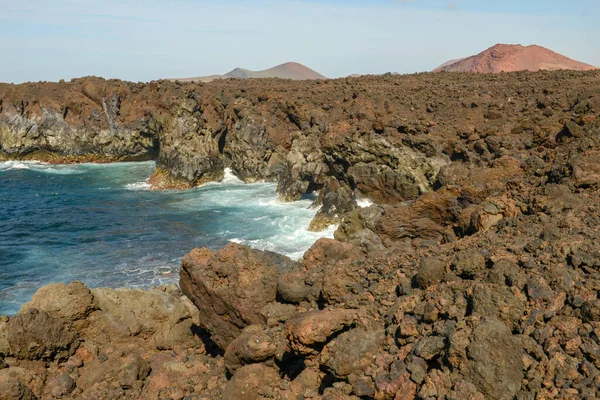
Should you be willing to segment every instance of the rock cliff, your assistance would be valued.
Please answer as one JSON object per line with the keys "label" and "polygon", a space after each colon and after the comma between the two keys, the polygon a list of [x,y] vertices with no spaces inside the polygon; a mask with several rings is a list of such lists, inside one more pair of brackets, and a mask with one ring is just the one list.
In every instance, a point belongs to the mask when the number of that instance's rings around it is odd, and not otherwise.
{"label": "rock cliff", "polygon": [[[219,177],[226,165],[246,180],[278,179],[280,195],[291,200],[308,191],[320,190],[317,202],[323,206],[314,225],[340,222],[334,239],[319,239],[298,263],[276,254],[231,244],[218,251],[194,249],[182,261],[180,285],[147,291],[90,289],[78,283],[45,287],[17,315],[0,320],[0,393],[17,398],[431,399],[479,399],[598,398],[600,394],[600,233],[600,72],[564,72],[493,75],[452,74],[362,78],[318,83],[298,83],[270,80],[247,83],[225,82],[202,85],[152,84],[166,102],[159,110],[146,98],[158,139],[157,184],[188,186]],[[132,114],[120,112],[115,129],[137,126]],[[27,152],[11,151],[1,142],[5,157],[26,156]],[[374,205],[359,207],[356,197],[371,197]],[[97,147],[76,156],[104,156]],[[4,122],[14,110],[6,105],[0,115]],[[60,158],[73,154],[40,147]],[[125,93],[120,104],[134,104]]]}

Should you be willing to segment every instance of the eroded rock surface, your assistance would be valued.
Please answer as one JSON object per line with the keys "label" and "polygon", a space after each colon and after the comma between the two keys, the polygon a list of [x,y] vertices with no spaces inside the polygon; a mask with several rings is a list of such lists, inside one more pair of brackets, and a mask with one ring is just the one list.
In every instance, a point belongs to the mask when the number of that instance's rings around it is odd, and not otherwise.
{"label": "eroded rock surface", "polygon": [[[278,255],[231,244],[216,252],[198,248],[183,258],[180,285],[146,291],[92,289],[77,283],[44,287],[17,316],[0,318],[0,387],[4,393],[23,398],[120,398],[378,399],[592,399],[600,397],[600,221],[597,160],[600,149],[600,74],[563,71],[482,76],[448,74],[366,78],[304,83],[278,81],[220,82],[208,85],[161,83],[122,86],[145,93],[161,146],[157,184],[182,187],[218,177],[227,166],[245,180],[278,179],[281,196],[294,200],[312,190],[321,190],[316,204],[323,207],[315,224],[340,223],[333,239],[319,239],[298,263]],[[36,86],[2,87],[3,118],[17,111],[38,115],[33,102],[21,106],[13,99],[40,95]],[[115,123],[125,126],[135,108],[126,90]],[[153,113],[154,98],[165,100],[160,112]],[[39,139],[25,135],[23,140],[35,143]],[[75,111],[66,120],[77,122]],[[365,207],[365,196],[375,203]]]}

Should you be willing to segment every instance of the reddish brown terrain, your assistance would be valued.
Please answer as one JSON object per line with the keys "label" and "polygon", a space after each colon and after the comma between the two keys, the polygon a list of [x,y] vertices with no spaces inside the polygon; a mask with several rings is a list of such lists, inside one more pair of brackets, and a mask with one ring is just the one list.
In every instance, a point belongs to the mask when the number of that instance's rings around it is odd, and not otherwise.
{"label": "reddish brown terrain", "polygon": [[490,73],[524,71],[555,70],[592,70],[598,68],[591,65],[576,61],[543,47],[535,45],[527,46],[502,44],[498,44],[476,55],[469,57],[456,60],[450,61],[436,68],[433,72],[465,72]]}
{"label": "reddish brown terrain", "polygon": [[[496,75],[459,73],[376,76],[321,81],[257,80],[221,80],[206,84],[161,81],[144,84],[88,78],[71,82],[0,85],[0,159],[35,158],[54,161],[157,159],[154,188],[186,188],[221,178],[225,167],[247,182],[262,180],[278,181],[280,197],[291,201],[318,189],[316,229],[332,221],[339,223],[334,239],[320,239],[298,260],[232,243],[217,251],[194,249],[181,261],[180,284],[145,291],[129,289],[89,289],[80,283],[45,286],[14,316],[0,318],[0,398],[301,400],[475,400],[600,399],[600,71],[539,71]],[[365,196],[375,203],[362,209],[356,200]]]}
{"label": "reddish brown terrain", "polygon": [[237,68],[223,75],[212,75],[203,77],[175,79],[184,82],[210,82],[217,79],[221,79],[236,78],[240,79],[261,78],[276,78],[296,80],[304,80],[327,79],[326,77],[311,69],[301,64],[294,62],[289,62],[261,71],[253,71],[242,68]]}

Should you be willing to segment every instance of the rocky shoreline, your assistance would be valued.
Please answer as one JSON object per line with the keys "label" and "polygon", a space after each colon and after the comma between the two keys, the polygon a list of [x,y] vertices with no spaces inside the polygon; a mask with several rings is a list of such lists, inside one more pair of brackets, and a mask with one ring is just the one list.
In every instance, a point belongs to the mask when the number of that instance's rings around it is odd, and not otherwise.
{"label": "rocky shoreline", "polygon": [[[589,399],[600,397],[600,233],[600,71],[493,74],[427,74],[304,82],[276,80],[227,81],[204,84],[165,82],[142,84],[87,78],[66,83],[0,85],[0,158],[28,158],[44,152],[54,160],[103,159],[157,159],[157,170],[151,182],[157,189],[184,188],[221,178],[226,167],[245,181],[276,180],[281,198],[292,201],[311,191],[319,191],[317,204],[322,207],[312,225],[316,231],[331,223],[340,223],[334,240],[320,239],[298,263],[277,254],[253,250],[233,243],[216,252],[195,248],[182,261],[180,285],[146,291],[90,289],[79,283],[45,286],[18,314],[0,321],[0,394],[8,398],[309,399]],[[376,205],[357,207],[357,198],[370,198]]]}

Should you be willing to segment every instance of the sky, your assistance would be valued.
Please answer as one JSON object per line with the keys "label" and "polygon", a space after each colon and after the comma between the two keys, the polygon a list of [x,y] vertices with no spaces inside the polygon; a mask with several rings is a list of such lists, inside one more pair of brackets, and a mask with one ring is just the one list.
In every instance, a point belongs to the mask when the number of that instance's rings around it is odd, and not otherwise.
{"label": "sky", "polygon": [[449,60],[476,54],[497,43],[538,44],[580,61],[600,66],[600,0],[259,0],[20,0],[0,0],[0,82],[53,81],[91,75],[135,81],[147,81],[155,79],[193,77],[225,73],[237,67],[260,70],[289,61],[300,62],[331,78],[357,74],[394,72],[407,73],[427,71]]}

